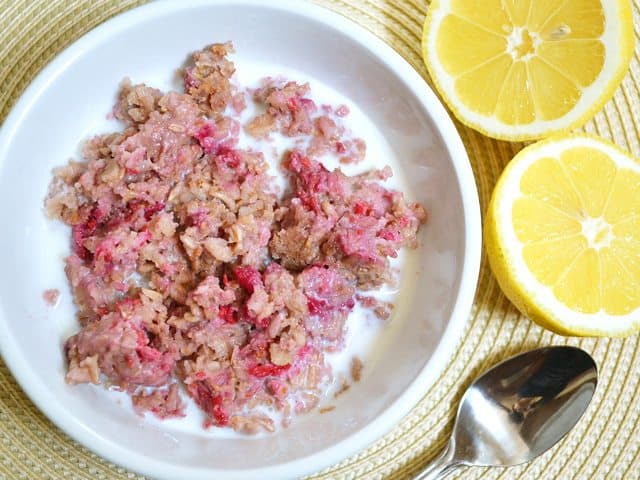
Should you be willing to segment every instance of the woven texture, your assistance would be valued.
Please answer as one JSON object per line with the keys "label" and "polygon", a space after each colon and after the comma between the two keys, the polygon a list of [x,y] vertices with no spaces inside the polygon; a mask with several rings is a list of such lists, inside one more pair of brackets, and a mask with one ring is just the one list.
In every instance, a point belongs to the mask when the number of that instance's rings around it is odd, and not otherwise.
{"label": "woven texture", "polygon": [[[566,344],[582,347],[594,356],[600,368],[601,375],[594,401],[575,429],[559,445],[528,465],[506,469],[467,468],[457,472],[457,478],[511,479],[640,479],[640,339],[638,335],[623,340],[563,338],[544,331],[519,314],[500,292],[484,258],[474,307],[457,350],[437,384],[393,431],[360,453],[312,477],[316,479],[408,479],[442,448],[450,431],[457,402],[463,390],[477,374],[504,357],[539,345]],[[4,119],[21,93],[33,78],[56,54],[83,34],[109,18],[143,2],[138,0],[0,0],[0,122]],[[47,420],[25,396],[0,359],[0,479],[140,479],[144,478],[105,461],[70,439]],[[423,0],[315,0],[319,4],[336,11],[362,25],[387,42],[430,83],[420,57],[421,28],[429,4]],[[638,54],[632,62],[630,71],[612,101],[585,127],[586,131],[608,138],[640,158],[640,64]],[[471,160],[484,212],[492,189],[501,170],[523,145],[492,140],[457,124]],[[637,39],[640,28],[640,0],[634,0],[634,16]]]}

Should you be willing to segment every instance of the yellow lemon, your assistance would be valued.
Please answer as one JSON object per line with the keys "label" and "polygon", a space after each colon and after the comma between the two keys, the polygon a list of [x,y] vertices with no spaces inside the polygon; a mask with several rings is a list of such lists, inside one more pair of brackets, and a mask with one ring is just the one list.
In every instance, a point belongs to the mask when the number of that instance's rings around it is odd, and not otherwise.
{"label": "yellow lemon", "polygon": [[423,32],[423,59],[439,92],[460,121],[488,136],[508,140],[523,140],[540,138],[579,127],[594,115],[612,96],[627,70],[633,52],[634,40],[631,8],[629,0],[434,0],[429,9]]}
{"label": "yellow lemon", "polygon": [[585,135],[572,135],[542,141],[525,148],[511,161],[502,174],[492,195],[485,222],[485,241],[490,265],[501,287],[509,299],[526,315],[544,327],[561,334],[584,336],[625,336],[640,330],[640,165],[628,154],[609,142]]}

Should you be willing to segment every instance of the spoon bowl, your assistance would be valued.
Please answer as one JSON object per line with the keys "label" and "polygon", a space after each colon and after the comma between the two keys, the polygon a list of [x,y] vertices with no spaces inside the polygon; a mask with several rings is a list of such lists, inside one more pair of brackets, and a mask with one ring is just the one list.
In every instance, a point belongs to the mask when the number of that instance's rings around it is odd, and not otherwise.
{"label": "spoon bowl", "polygon": [[530,461],[552,447],[572,429],[588,407],[597,386],[597,367],[592,357],[580,348],[562,346],[541,348],[517,355],[491,368],[475,380],[462,397],[451,439],[447,447],[416,479],[422,480],[439,478],[457,466],[464,465],[483,466],[512,466]]}

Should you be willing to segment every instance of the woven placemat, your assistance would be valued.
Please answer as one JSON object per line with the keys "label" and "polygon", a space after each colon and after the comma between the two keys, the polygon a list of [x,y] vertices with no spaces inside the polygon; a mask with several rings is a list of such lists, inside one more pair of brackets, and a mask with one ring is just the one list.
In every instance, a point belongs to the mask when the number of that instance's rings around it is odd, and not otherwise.
{"label": "woven placemat", "polygon": [[[464,387],[482,370],[508,355],[540,345],[567,344],[579,346],[593,354],[600,368],[601,375],[594,401],[575,429],[559,445],[528,465],[506,469],[466,468],[457,473],[458,478],[509,479],[640,479],[640,339],[637,335],[624,340],[563,338],[544,331],[519,314],[500,292],[483,257],[478,291],[473,311],[465,329],[462,342],[436,385],[393,431],[362,452],[312,477],[318,479],[408,479],[443,447],[451,427],[456,404]],[[21,93],[33,78],[56,54],[83,34],[112,16],[144,2],[139,0],[0,0],[0,122],[4,119]],[[141,479],[145,478],[103,460],[66,436],[42,415],[23,393],[0,359],[0,479]],[[420,57],[421,26],[429,3],[423,0],[315,0],[319,4],[336,11],[364,26],[387,42],[429,81]],[[629,73],[614,98],[584,129],[589,132],[600,135],[640,156],[640,63],[636,54]],[[457,124],[471,159],[484,212],[495,181],[505,165],[523,145],[492,140]],[[640,29],[640,0],[633,0],[636,40]]]}

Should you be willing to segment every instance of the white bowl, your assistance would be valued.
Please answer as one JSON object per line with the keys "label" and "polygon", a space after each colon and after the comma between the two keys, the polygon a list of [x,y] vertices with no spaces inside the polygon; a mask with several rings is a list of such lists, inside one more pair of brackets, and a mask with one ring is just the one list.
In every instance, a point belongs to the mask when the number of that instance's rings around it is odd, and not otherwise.
{"label": "white bowl", "polygon": [[[367,446],[393,427],[418,402],[442,372],[454,350],[471,307],[479,268],[481,237],[479,205],[473,175],[463,145],[445,109],[418,74],[388,46],[368,32],[340,16],[303,1],[226,0],[207,1],[191,0],[176,2],[154,2],[119,16],[87,34],[56,58],[28,88],[3,125],[0,135],[0,217],[4,223],[0,242],[0,350],[5,361],[28,396],[57,426],[97,453],[128,468],[157,478],[188,479],[292,478],[320,470]],[[409,194],[426,206],[430,219],[420,235],[421,247],[405,267],[405,289],[397,312],[368,357],[363,380],[341,397],[332,413],[301,416],[289,428],[273,435],[254,438],[224,438],[201,429],[145,420],[135,415],[127,403],[119,404],[100,387],[65,385],[62,345],[73,323],[73,307],[64,277],[62,260],[69,241],[68,230],[46,219],[41,205],[54,167],[77,155],[81,141],[104,127],[104,116],[113,102],[118,83],[127,74],[135,80],[170,84],[174,73],[191,52],[213,41],[234,40],[239,67],[268,63],[273,72],[294,70],[315,82],[333,89],[351,100],[382,133],[398,163]],[[55,309],[44,305],[42,291],[55,286],[63,291],[61,304]]]}

